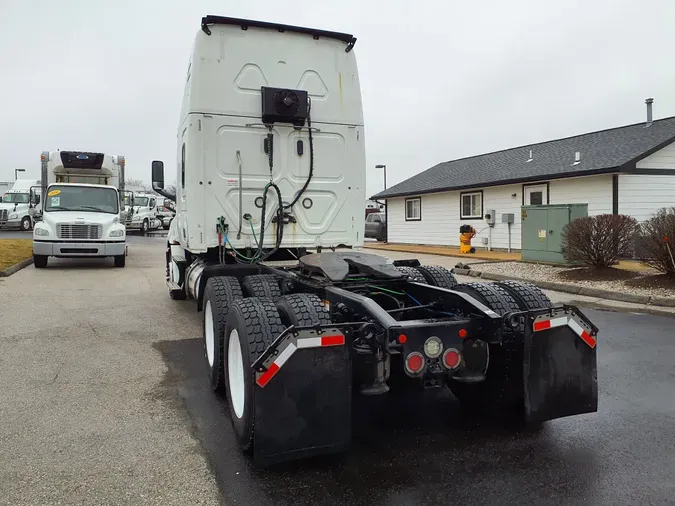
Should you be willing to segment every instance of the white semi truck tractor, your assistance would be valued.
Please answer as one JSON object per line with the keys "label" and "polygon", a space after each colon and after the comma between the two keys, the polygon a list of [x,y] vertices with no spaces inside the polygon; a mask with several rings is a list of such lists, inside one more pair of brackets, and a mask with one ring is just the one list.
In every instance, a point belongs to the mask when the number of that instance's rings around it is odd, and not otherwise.
{"label": "white semi truck tractor", "polygon": [[[128,209],[125,218],[125,224],[128,230],[139,230],[144,233],[158,229],[162,226],[162,221],[158,214],[158,198],[155,194],[144,192],[134,192],[124,201]],[[133,205],[130,204],[133,199]]]}
{"label": "white semi truck tractor", "polygon": [[24,179],[20,179],[13,182],[12,188],[0,195],[0,227],[13,228],[17,228],[24,231],[29,231],[40,216],[41,214],[41,186],[39,180]]}
{"label": "white semi truck tractor", "polygon": [[115,155],[74,151],[42,152],[43,191],[42,220],[36,223],[33,232],[33,255],[35,268],[46,268],[49,256],[66,258],[99,257],[113,257],[115,267],[124,267],[126,256],[126,232],[122,217],[122,200],[119,189],[124,181],[124,159]]}
{"label": "white semi truck tractor", "polygon": [[366,172],[364,131],[360,87],[352,35],[274,23],[206,15],[197,34],[188,67],[177,141],[177,195],[165,191],[163,162],[152,162],[153,189],[176,202],[176,216],[170,225],[166,255],[168,292],[173,299],[194,299],[202,313],[205,368],[213,390],[225,394],[234,431],[240,447],[262,465],[345,450],[350,445],[353,395],[394,395],[398,384],[410,383],[420,389],[449,388],[466,408],[488,413],[518,412],[531,423],[597,410],[596,327],[574,306],[554,306],[536,286],[513,282],[459,284],[446,268],[421,265],[417,259],[393,262],[378,255],[362,253]]}

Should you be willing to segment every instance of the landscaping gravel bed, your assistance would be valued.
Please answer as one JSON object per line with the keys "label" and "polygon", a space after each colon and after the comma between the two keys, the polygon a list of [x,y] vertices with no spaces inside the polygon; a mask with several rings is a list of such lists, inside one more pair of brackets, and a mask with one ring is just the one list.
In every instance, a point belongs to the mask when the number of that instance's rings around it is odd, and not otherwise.
{"label": "landscaping gravel bed", "polygon": [[672,288],[656,287],[630,286],[658,278],[649,272],[628,273],[624,271],[616,270],[617,276],[630,275],[632,279],[577,279],[569,280],[570,275],[579,270],[570,268],[518,262],[497,262],[493,263],[483,263],[473,266],[472,270],[534,281],[539,281],[561,283],[582,287],[598,289],[650,297],[658,297],[675,298],[675,292]]}

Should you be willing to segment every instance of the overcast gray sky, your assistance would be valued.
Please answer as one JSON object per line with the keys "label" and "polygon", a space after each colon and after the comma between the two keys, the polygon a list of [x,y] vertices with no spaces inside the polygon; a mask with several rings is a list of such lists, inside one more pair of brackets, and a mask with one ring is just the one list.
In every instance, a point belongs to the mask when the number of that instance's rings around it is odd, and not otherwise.
{"label": "overcast gray sky", "polygon": [[655,97],[654,118],[675,116],[675,0],[562,0],[558,2],[529,0],[462,2],[451,0],[338,0],[250,1],[244,2],[200,0],[0,0],[0,95],[3,101],[0,117],[0,180],[13,179],[13,168],[27,168],[26,177],[38,177],[41,150],[75,149],[127,155],[129,176],[148,180],[151,159],[164,159],[169,174],[175,166],[175,135],[188,57],[202,15],[211,14],[267,20],[354,33],[359,38],[356,48],[362,87],[366,129],[369,195],[382,189],[382,173],[372,166],[386,163],[390,186],[439,162],[498,149],[642,121],[645,117],[644,98]]}

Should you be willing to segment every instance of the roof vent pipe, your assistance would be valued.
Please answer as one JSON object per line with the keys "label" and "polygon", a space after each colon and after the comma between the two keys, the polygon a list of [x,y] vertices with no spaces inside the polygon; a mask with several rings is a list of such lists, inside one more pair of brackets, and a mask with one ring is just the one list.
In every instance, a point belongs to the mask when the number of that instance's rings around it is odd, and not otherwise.
{"label": "roof vent pipe", "polygon": [[647,98],[645,101],[647,108],[647,123],[648,125],[652,123],[653,119],[652,112],[652,105],[655,99],[651,98]]}
{"label": "roof vent pipe", "polygon": [[577,151],[576,153],[575,151],[575,159],[573,165],[578,165],[581,161],[581,152]]}

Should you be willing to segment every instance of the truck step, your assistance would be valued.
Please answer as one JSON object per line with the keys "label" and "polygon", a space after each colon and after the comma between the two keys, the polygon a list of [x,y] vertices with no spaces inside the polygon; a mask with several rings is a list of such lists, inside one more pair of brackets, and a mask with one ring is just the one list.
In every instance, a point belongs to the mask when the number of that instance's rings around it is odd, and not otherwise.
{"label": "truck step", "polygon": [[167,286],[170,291],[182,291],[182,288],[177,284],[171,281],[167,281]]}
{"label": "truck step", "polygon": [[187,261],[185,257],[180,255],[173,255],[172,253],[171,257],[174,262],[179,263],[186,263]]}

